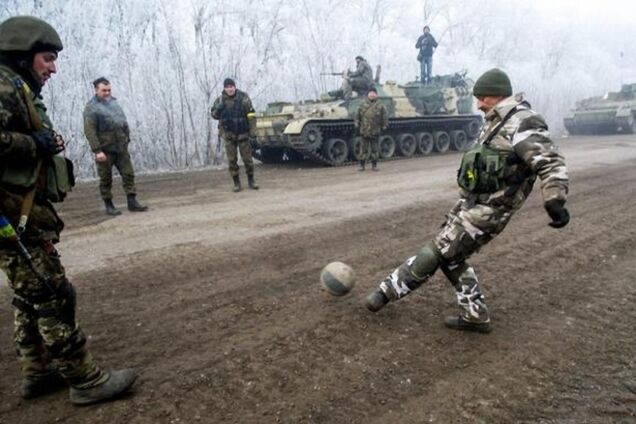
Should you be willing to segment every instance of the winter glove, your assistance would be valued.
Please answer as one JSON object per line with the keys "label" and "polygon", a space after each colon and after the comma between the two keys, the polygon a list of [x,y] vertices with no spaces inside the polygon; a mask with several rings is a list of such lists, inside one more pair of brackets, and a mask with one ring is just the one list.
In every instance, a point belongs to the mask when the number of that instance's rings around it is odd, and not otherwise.
{"label": "winter glove", "polygon": [[31,135],[35,142],[36,146],[37,155],[43,157],[49,157],[54,155],[64,150],[64,146],[63,141],[61,142],[59,141],[60,139],[55,133],[49,130],[45,130],[32,133]]}
{"label": "winter glove", "polygon": [[548,214],[553,221],[548,224],[554,228],[561,228],[567,225],[570,220],[570,216],[568,210],[564,207],[565,201],[560,199],[553,199],[546,202],[544,206]]}

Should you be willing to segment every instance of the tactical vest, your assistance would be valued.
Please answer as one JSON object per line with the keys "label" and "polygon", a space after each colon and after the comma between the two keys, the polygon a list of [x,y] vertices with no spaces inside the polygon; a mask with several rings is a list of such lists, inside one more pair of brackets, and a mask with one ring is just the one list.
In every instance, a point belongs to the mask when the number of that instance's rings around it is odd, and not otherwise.
{"label": "tactical vest", "polygon": [[[36,191],[44,195],[45,199],[55,202],[61,202],[74,185],[73,165],[71,161],[64,157],[56,155],[45,160],[39,159],[36,164],[28,165],[21,161],[4,162],[0,168],[0,184],[11,190],[24,194]],[[8,80],[16,88],[27,108],[30,126],[32,131],[51,130],[50,123],[44,113],[39,111],[32,100],[33,94],[29,87],[20,77],[9,74],[6,69],[0,68],[0,78]]]}
{"label": "tactical vest", "polygon": [[[478,143],[465,153],[462,158],[457,177],[458,185],[463,189],[471,193],[480,194],[493,193],[503,188],[507,182],[505,178],[506,164],[514,162],[516,158],[511,158],[511,153],[498,150],[490,147],[490,143],[505,124],[519,109],[515,108],[509,112],[499,125],[494,129],[482,143]],[[516,156],[513,152],[512,155]]]}
{"label": "tactical vest", "polygon": [[243,109],[243,93],[238,90],[229,108],[227,103],[222,98],[223,106],[224,106],[220,116],[223,129],[228,132],[238,135],[248,133],[250,129],[246,113]]}

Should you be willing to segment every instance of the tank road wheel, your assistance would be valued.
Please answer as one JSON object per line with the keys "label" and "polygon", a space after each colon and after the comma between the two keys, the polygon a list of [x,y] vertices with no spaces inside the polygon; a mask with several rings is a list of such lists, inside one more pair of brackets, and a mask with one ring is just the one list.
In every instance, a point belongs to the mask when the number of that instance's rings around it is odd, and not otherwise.
{"label": "tank road wheel", "polygon": [[332,138],[327,140],[324,147],[323,154],[331,163],[331,164],[335,166],[343,164],[347,160],[349,152],[349,149],[346,142],[344,140],[336,138]]}
{"label": "tank road wheel", "polygon": [[465,132],[461,130],[455,130],[450,132],[451,146],[452,149],[458,151],[465,151],[468,144],[468,138]]}
{"label": "tank road wheel", "polygon": [[417,142],[417,150],[419,154],[425,155],[429,155],[432,151],[434,147],[434,142],[433,135],[428,132],[422,132],[416,134]]}
{"label": "tank road wheel", "polygon": [[467,123],[465,127],[465,131],[469,139],[472,139],[477,138],[481,129],[481,125],[479,120],[475,119],[473,119]]}
{"label": "tank road wheel", "polygon": [[400,154],[405,157],[409,157],[413,156],[415,152],[417,147],[417,143],[415,137],[409,133],[399,134],[397,141],[397,149]]}
{"label": "tank road wheel", "polygon": [[350,139],[348,143],[349,152],[349,156],[350,160],[358,161],[361,160],[362,150],[362,137],[357,136]]}
{"label": "tank road wheel", "polygon": [[393,156],[395,151],[396,145],[395,141],[393,137],[388,135],[383,135],[385,136],[380,136],[379,141],[379,156],[383,159],[387,159]]}
{"label": "tank road wheel", "polygon": [[448,133],[444,131],[436,131],[433,135],[435,143],[435,149],[437,152],[444,153],[448,151],[450,146],[450,138]]}
{"label": "tank road wheel", "polygon": [[306,144],[312,151],[316,151],[321,147],[323,140],[322,132],[318,126],[314,124],[307,124],[303,129],[301,133],[301,137]]}

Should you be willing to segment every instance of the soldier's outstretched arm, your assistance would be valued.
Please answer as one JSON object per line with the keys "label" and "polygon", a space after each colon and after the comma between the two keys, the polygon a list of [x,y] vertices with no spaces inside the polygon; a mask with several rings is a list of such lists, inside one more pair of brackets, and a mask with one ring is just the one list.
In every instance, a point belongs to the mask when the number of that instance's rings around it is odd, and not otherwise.
{"label": "soldier's outstretched arm", "polygon": [[541,190],[545,208],[553,221],[550,225],[556,228],[564,227],[569,221],[569,213],[564,207],[567,197],[569,186],[569,179],[564,159],[550,138],[547,125],[541,115],[533,114],[522,120],[518,129],[513,138],[513,145],[515,152],[530,168],[532,172],[540,178]]}

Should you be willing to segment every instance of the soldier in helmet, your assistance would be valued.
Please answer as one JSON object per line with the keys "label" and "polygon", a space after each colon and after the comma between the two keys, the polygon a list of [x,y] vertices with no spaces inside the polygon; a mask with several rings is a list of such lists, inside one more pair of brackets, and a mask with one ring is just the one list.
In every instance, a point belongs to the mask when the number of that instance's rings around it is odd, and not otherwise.
{"label": "soldier in helmet", "polygon": [[15,344],[23,375],[22,396],[30,399],[70,384],[70,401],[76,404],[88,404],[108,399],[128,390],[135,381],[136,371],[129,369],[110,372],[100,369],[86,348],[86,337],[75,320],[76,300],[74,287],[68,280],[54,245],[58,240],[63,224],[50,201],[61,201],[63,196],[60,190],[69,174],[58,165],[66,161],[56,154],[64,150],[64,140],[54,132],[40,97],[41,88],[55,72],[57,56],[63,47],[58,34],[49,24],[35,17],[17,16],[0,23],[0,269],[8,276],[8,283],[14,294],[13,304],[15,308]]}
{"label": "soldier in helmet", "polygon": [[238,153],[240,151],[247,175],[249,188],[256,190],[259,188],[255,181],[251,145],[249,139],[255,135],[255,112],[248,94],[237,89],[235,81],[230,78],[226,78],[223,83],[224,87],[222,94],[215,101],[211,110],[212,117],[219,121],[219,130],[224,142],[229,165],[229,171],[233,179],[234,186],[232,191],[237,192],[241,191],[241,186],[239,174]]}
{"label": "soldier in helmet", "polygon": [[447,318],[445,324],[454,329],[487,333],[491,330],[489,313],[474,270],[466,261],[474,253],[503,231],[513,214],[520,209],[530,193],[538,176],[545,209],[552,221],[548,224],[554,228],[561,228],[568,224],[570,217],[565,205],[569,182],[564,160],[550,139],[547,125],[542,117],[532,110],[529,103],[520,95],[513,96],[511,83],[507,75],[499,69],[492,69],[483,74],[475,83],[473,91],[481,111],[485,113],[486,121],[476,145],[463,156],[458,174],[458,184],[460,188],[460,199],[450,211],[441,230],[433,240],[392,272],[367,299],[367,308],[376,313],[389,302],[400,299],[422,285],[440,268],[455,288],[460,314]]}
{"label": "soldier in helmet", "polygon": [[354,125],[357,131],[362,138],[362,142],[361,157],[359,162],[360,166],[359,170],[364,172],[367,159],[372,161],[372,170],[377,171],[377,162],[379,155],[379,137],[382,131],[388,129],[388,112],[386,108],[378,99],[378,94],[376,88],[371,88],[367,94],[367,98],[360,106],[355,116]]}
{"label": "soldier in helmet", "polygon": [[100,77],[93,82],[95,94],[86,105],[83,113],[84,121],[84,133],[95,156],[95,161],[100,180],[99,188],[101,197],[104,202],[106,214],[114,216],[122,214],[112,202],[112,169],[114,165],[121,175],[123,187],[127,197],[127,207],[130,212],[145,212],[148,208],[137,201],[134,177],[134,169],[128,149],[130,141],[130,129],[125,115],[116,98],[111,95],[111,82],[104,77]]}

